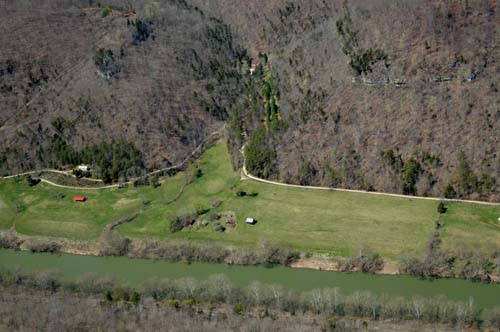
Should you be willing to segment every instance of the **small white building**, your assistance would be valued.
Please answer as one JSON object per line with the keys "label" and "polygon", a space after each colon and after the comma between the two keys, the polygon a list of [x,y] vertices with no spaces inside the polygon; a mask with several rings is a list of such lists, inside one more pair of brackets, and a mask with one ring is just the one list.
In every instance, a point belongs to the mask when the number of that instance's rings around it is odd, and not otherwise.
{"label": "small white building", "polygon": [[246,223],[249,224],[254,225],[256,224],[256,220],[253,218],[250,217],[246,218]]}
{"label": "small white building", "polygon": [[81,171],[86,172],[90,171],[90,166],[86,165],[80,165],[76,168]]}
{"label": "small white building", "polygon": [[250,68],[250,75],[253,75],[259,66],[261,66],[261,63],[258,61],[252,61]]}

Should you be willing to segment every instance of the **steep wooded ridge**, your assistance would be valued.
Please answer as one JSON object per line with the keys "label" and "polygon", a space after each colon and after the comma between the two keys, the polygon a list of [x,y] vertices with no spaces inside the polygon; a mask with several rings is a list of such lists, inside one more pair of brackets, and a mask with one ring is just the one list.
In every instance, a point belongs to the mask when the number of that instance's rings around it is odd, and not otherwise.
{"label": "steep wooded ridge", "polygon": [[45,166],[56,167],[83,162],[95,165],[97,174],[108,180],[139,175],[147,169],[156,169],[178,163],[182,160],[211,133],[220,128],[235,95],[239,73],[234,70],[240,62],[239,55],[232,45],[229,28],[221,22],[205,15],[182,1],[166,1],[159,4],[142,1],[108,1],[106,5],[93,1],[9,1],[0,12],[2,29],[0,59],[0,136],[0,169],[3,174]]}
{"label": "steep wooded ridge", "polygon": [[[93,157],[111,149],[135,162],[115,165],[112,178],[150,168],[156,168],[177,162],[225,120],[228,124],[228,134],[236,164],[239,157],[238,149],[247,141],[247,166],[254,175],[291,183],[341,187],[421,195],[456,197],[500,201],[500,81],[500,5],[495,1],[454,1],[362,0],[232,1],[175,0],[157,2],[115,0],[99,3],[92,1],[7,1],[6,10],[0,11],[2,31],[8,31],[0,36],[0,171],[5,174],[41,166],[58,166],[83,161],[106,165],[119,158]],[[261,63],[252,76],[248,73],[252,57]]]}
{"label": "steep wooded ridge", "polygon": [[498,201],[500,173],[500,74],[500,4],[494,1],[356,1],[264,1],[259,0],[240,2],[223,0],[215,2],[195,1],[204,10],[216,12],[229,23],[253,54],[266,53],[273,73],[273,81],[279,97],[279,114],[284,123],[278,130],[268,130],[249,142],[256,161],[250,171],[254,174],[291,183],[329,186],[433,196],[460,197]]}

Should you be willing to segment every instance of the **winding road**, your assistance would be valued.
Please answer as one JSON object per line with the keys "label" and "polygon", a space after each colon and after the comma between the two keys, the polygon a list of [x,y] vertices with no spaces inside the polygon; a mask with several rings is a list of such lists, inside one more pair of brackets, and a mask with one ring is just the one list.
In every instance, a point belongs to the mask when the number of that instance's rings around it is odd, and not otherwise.
{"label": "winding road", "polygon": [[280,182],[263,179],[250,174],[246,168],[246,162],[244,154],[244,145],[241,150],[241,152],[243,155],[243,162],[242,175],[241,180],[252,180],[268,184],[276,185],[286,187],[306,189],[319,190],[336,191],[340,192],[361,193],[365,194],[385,196],[403,198],[411,199],[428,200],[435,201],[454,202],[469,203],[486,205],[493,206],[500,206],[500,203],[480,201],[471,200],[451,199],[435,197],[411,196],[399,194],[381,192],[377,192],[360,190],[337,188],[328,187],[310,186],[299,185],[282,183]]}
{"label": "winding road", "polygon": [[[141,176],[142,177],[154,175],[163,172],[175,169],[180,169],[192,158],[200,151],[205,144],[209,144],[213,141],[219,138],[222,134],[225,127],[224,126],[208,135],[206,139],[201,143],[182,161],[179,164],[172,166],[156,170]],[[57,187],[69,189],[88,190],[100,190],[104,189],[117,188],[125,184],[132,184],[137,178],[130,179],[130,180],[121,184],[116,184],[97,187],[93,187],[71,186],[58,184],[52,181],[40,177],[41,181],[50,185]],[[69,171],[64,171],[53,169],[41,169],[43,170],[38,170],[19,173],[7,176],[1,177],[0,176],[0,180],[12,178],[20,176],[34,174],[42,172],[50,172],[62,174],[71,176],[76,177]],[[90,179],[93,181],[100,181],[102,180]]]}
{"label": "winding road", "polygon": [[[253,180],[263,183],[285,187],[304,189],[321,190],[332,191],[367,194],[403,198],[435,201],[454,202],[468,203],[495,206],[500,206],[500,203],[471,200],[453,199],[434,197],[412,196],[390,193],[359,190],[339,188],[312,186],[297,185],[268,180],[257,177],[248,172],[246,165],[246,160],[244,154],[245,144],[240,151],[243,156],[243,164],[241,180]],[[213,132],[201,143],[182,161],[179,164],[153,171],[143,176],[148,176],[175,169],[181,168],[202,149],[204,145],[214,140],[218,139],[223,132],[225,127],[224,126]],[[41,178],[41,181],[54,186],[67,189],[90,190],[97,190],[117,188],[121,185],[116,184],[98,187],[82,187],[61,185],[45,179]],[[25,172],[3,177],[0,177],[0,180],[14,177],[42,172],[53,172],[73,176],[70,172],[51,169],[44,169],[44,170]],[[122,184],[132,184],[135,178]]]}

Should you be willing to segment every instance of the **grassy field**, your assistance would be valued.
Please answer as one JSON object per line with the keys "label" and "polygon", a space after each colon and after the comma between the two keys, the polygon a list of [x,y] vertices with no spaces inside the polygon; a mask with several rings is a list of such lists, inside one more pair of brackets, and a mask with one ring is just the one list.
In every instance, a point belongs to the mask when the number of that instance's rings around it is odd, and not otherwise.
{"label": "grassy field", "polygon": [[[436,209],[438,202],[364,194],[289,188],[247,180],[239,181],[239,173],[232,170],[226,146],[222,141],[205,152],[198,162],[204,174],[187,187],[179,200],[171,204],[166,204],[181,188],[187,175],[182,172],[173,177],[163,179],[161,186],[155,189],[151,187],[96,190],[69,190],[53,187],[42,183],[32,188],[22,181],[10,180],[0,181],[0,228],[9,228],[14,222],[19,233],[30,235],[44,235],[77,239],[96,239],[106,224],[141,211],[141,215],[132,222],[119,227],[118,232],[130,237],[161,237],[182,238],[198,241],[211,241],[236,246],[253,246],[266,241],[288,245],[303,251],[319,252],[345,256],[353,253],[362,247],[369,247],[391,260],[405,254],[421,254],[434,228],[434,223],[438,216]],[[447,213],[442,219],[445,225],[442,232],[445,246],[452,248],[469,248],[489,250],[500,247],[500,207],[458,203],[449,203]],[[212,209],[207,214],[200,217],[194,227],[175,233],[169,231],[168,220],[193,209],[197,206]],[[202,220],[208,221],[211,212],[234,212],[238,223],[235,228],[229,227],[223,233],[215,231],[212,224],[202,227]],[[256,197],[236,197],[235,190],[258,193]],[[82,194],[88,197],[87,203],[73,203],[72,196]],[[245,224],[246,217],[254,217],[259,222],[254,226]],[[223,203],[216,208],[211,208],[216,199]]]}

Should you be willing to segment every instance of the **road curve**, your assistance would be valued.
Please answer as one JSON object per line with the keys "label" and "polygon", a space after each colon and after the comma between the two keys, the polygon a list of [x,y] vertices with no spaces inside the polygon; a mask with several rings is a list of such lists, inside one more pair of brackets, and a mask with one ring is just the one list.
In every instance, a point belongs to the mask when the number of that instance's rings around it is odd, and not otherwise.
{"label": "road curve", "polygon": [[116,184],[114,185],[108,185],[100,187],[79,187],[62,185],[52,182],[52,181],[41,178],[40,181],[56,187],[64,188],[68,189],[87,190],[100,190],[105,189],[116,188],[120,186]]}
{"label": "road curve", "polygon": [[[160,173],[165,171],[182,168],[182,166],[186,163],[208,142],[222,134],[225,127],[225,125],[217,130],[208,135],[206,139],[201,143],[182,161],[176,165],[160,169],[153,171],[140,177],[148,176]],[[116,184],[103,186],[99,187],[91,187],[73,186],[61,185],[46,179],[40,178],[42,182],[58,187],[62,188],[84,190],[97,190],[114,188],[118,188],[120,185]],[[0,180],[12,178],[20,176],[34,174],[42,172],[51,172],[58,173],[66,175],[75,176],[68,171],[64,171],[53,169],[43,169],[41,170],[37,170],[19,173],[7,176],[1,177],[0,176]],[[132,179],[121,184],[132,184],[137,178]],[[102,180],[91,179],[98,182]]]}

